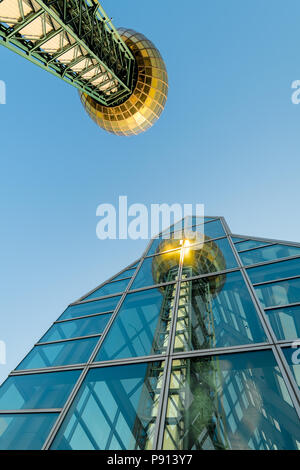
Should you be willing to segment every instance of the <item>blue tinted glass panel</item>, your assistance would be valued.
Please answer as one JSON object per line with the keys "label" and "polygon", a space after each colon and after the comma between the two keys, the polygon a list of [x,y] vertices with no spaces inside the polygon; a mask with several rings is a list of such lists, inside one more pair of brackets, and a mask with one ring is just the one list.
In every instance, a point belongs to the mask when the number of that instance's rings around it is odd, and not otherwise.
{"label": "blue tinted glass panel", "polygon": [[291,277],[295,276],[300,275],[300,258],[289,260],[253,268],[246,269],[251,281],[254,283],[258,283],[268,281],[272,281],[278,279]]}
{"label": "blue tinted glass panel", "polygon": [[84,303],[70,306],[66,309],[59,319],[60,320],[67,319],[84,316],[88,315],[113,311],[116,307],[121,297],[122,296],[113,297],[97,301]]}
{"label": "blue tinted glass panel", "polygon": [[[245,239],[248,237],[243,238],[237,237],[231,237],[232,241],[235,243],[237,243],[245,241]],[[238,247],[239,246],[235,247],[238,248]]]}
{"label": "blue tinted glass panel", "polygon": [[61,408],[64,404],[81,373],[80,369],[75,371],[70,371],[16,376],[12,376],[7,379],[0,388],[0,410],[38,409]]}
{"label": "blue tinted glass panel", "polygon": [[296,382],[300,390],[300,345],[298,341],[298,346],[294,348],[283,348],[282,350],[289,365],[294,376]]}
{"label": "blue tinted glass panel", "polygon": [[286,281],[281,281],[274,283],[266,284],[255,287],[255,290],[260,301],[263,307],[270,307],[283,305],[287,305],[291,303],[295,303],[300,301],[300,278],[297,278]]}
{"label": "blue tinted glass panel", "polygon": [[221,237],[226,235],[222,224],[220,220],[216,220],[211,222],[191,228],[190,230],[202,234],[211,238],[216,238]]}
{"label": "blue tinted glass panel", "polygon": [[169,285],[162,289],[153,289],[132,294],[127,295],[124,302],[105,339],[96,357],[95,361],[102,361],[129,357],[144,356],[151,354],[158,354],[164,351],[167,346],[170,319],[172,310],[172,306],[175,293],[175,285]]}
{"label": "blue tinted glass panel", "polygon": [[41,339],[40,342],[47,342],[74,338],[83,336],[87,336],[97,334],[101,334],[105,328],[112,314],[103,314],[97,316],[84,318],[77,320],[63,322],[54,324],[48,331]]}
{"label": "blue tinted glass panel", "polygon": [[178,231],[183,229],[184,225],[184,221],[183,219],[179,221],[172,225],[164,224],[162,225],[167,228],[165,228],[159,232],[159,229],[156,234],[155,232],[154,235],[156,236],[167,233],[173,233],[174,231]]}
{"label": "blue tinted glass panel", "polygon": [[170,236],[166,237],[162,236],[158,238],[154,239],[147,254],[148,256],[174,249],[179,248],[181,247],[180,243],[182,232],[180,232],[180,238],[170,238]]}
{"label": "blue tinted glass panel", "polygon": [[124,279],[126,280],[122,280],[109,283],[101,287],[85,298],[85,300],[91,300],[89,299],[105,296],[111,295],[122,292],[125,290],[130,280],[131,279]]}
{"label": "blue tinted glass panel", "polygon": [[181,250],[176,250],[171,252],[156,256],[145,259],[131,287],[131,290],[144,287],[158,284],[175,280],[178,274],[178,270]]}
{"label": "blue tinted glass panel", "polygon": [[237,267],[237,263],[234,256],[231,248],[227,239],[215,240],[217,241],[208,242],[185,249],[183,268],[183,274],[187,277],[221,271]]}
{"label": "blue tinted glass panel", "polygon": [[185,218],[172,225],[166,227],[166,229],[162,230],[161,233],[171,233],[175,231],[181,230],[185,228],[205,223],[215,219],[214,217],[205,217],[189,216]]}
{"label": "blue tinted glass panel", "polygon": [[236,246],[237,251],[240,251],[238,252],[245,250],[259,247],[264,246],[270,244],[266,241],[250,240],[248,240],[240,243],[236,243],[235,248]]}
{"label": "blue tinted glass panel", "polygon": [[35,346],[16,369],[20,370],[25,369],[31,369],[65,365],[86,363],[90,356],[99,339],[98,337],[50,344],[48,345]]}
{"label": "blue tinted glass panel", "polygon": [[169,396],[163,448],[169,450],[254,450],[297,449],[300,441],[299,419],[293,405],[288,391],[271,350],[255,352],[230,354],[210,357],[177,360],[173,362],[171,381],[172,385]]}
{"label": "blue tinted glass panel", "polygon": [[197,233],[206,236],[210,238],[217,238],[221,237],[226,236],[223,226],[220,220],[216,220],[214,221],[205,223],[200,225],[188,227],[184,227],[182,230],[172,233],[173,237],[180,239],[185,238],[189,238],[188,234]]}
{"label": "blue tinted glass panel", "polygon": [[175,351],[183,351],[221,347],[263,342],[267,340],[251,298],[240,271],[225,275],[213,276],[182,283],[180,290],[180,301],[176,332]]}
{"label": "blue tinted glass panel", "polygon": [[152,449],[153,437],[157,411],[157,405],[160,391],[158,385],[163,373],[162,363],[143,364],[109,367],[90,370],[73,403],[50,449],[61,450],[133,450]]}
{"label": "blue tinted glass panel", "polygon": [[292,307],[279,308],[271,310],[266,310],[265,312],[268,317],[274,332],[278,340],[293,340],[300,337],[300,306],[294,306]]}
{"label": "blue tinted glass panel", "polygon": [[181,248],[181,240],[186,239],[190,240],[191,243],[198,243],[203,241],[203,236],[206,236],[210,238],[216,238],[221,237],[226,235],[221,222],[218,220],[216,220],[211,222],[196,226],[190,227],[186,227],[182,230],[168,233],[166,232],[158,238],[154,239],[148,253],[148,256],[170,250],[172,249]]}
{"label": "blue tinted glass panel", "polygon": [[271,261],[277,259],[293,256],[300,254],[300,248],[298,247],[281,245],[277,244],[279,245],[274,245],[245,252],[239,254],[244,265],[254,264],[266,261]]}
{"label": "blue tinted glass panel", "polygon": [[132,276],[134,273],[136,269],[137,268],[131,268],[127,270],[118,275],[119,276],[114,277],[114,280],[123,279],[128,277],[132,277]]}
{"label": "blue tinted glass panel", "polygon": [[46,439],[58,416],[56,413],[36,413],[34,414],[19,414],[15,415],[9,414],[0,414],[0,450],[38,450],[42,449]]}

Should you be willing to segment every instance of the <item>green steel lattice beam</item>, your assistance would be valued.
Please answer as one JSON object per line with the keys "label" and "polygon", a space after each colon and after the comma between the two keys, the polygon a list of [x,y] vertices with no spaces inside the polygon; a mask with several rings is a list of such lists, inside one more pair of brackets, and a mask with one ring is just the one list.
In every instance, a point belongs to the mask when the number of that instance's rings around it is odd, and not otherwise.
{"label": "green steel lattice beam", "polygon": [[[133,81],[135,62],[134,57],[122,39],[99,3],[95,0],[35,0],[34,4],[27,0],[17,0],[19,7],[20,16],[14,24],[7,23],[1,19],[0,26],[0,43],[15,52],[42,68],[74,86],[81,91],[86,93],[102,104],[107,106],[116,104],[130,95],[133,90]],[[36,20],[41,20],[42,36],[34,40],[24,33],[24,27],[28,31]],[[54,51],[49,52],[46,47],[48,40],[59,39],[59,47]],[[62,61],[62,57],[71,51],[74,57],[67,63]],[[0,7],[7,4],[9,9],[11,0],[0,0]],[[85,66],[78,71],[73,68],[85,60]],[[32,5],[30,13],[24,14],[24,6]],[[94,70],[95,73],[88,77],[84,75]],[[97,84],[93,83],[98,80]]]}

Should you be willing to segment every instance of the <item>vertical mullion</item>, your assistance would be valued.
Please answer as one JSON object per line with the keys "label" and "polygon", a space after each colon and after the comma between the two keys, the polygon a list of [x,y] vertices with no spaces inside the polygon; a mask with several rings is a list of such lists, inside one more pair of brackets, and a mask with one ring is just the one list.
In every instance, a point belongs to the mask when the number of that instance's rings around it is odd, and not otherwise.
{"label": "vertical mullion", "polygon": [[160,400],[156,425],[155,436],[153,448],[155,450],[161,450],[163,446],[164,430],[164,426],[167,412],[168,400],[168,395],[171,375],[172,369],[172,357],[170,356],[166,358],[165,371],[163,379]]}

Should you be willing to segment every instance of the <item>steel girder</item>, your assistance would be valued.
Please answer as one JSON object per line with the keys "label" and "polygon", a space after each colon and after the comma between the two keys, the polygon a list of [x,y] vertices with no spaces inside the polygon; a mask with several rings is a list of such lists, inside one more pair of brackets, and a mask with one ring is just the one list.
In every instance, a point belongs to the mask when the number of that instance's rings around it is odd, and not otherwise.
{"label": "steel girder", "polygon": [[0,43],[44,69],[86,93],[100,103],[107,106],[113,105],[123,100],[132,93],[135,59],[131,52],[122,39],[99,3],[95,0],[0,0]]}

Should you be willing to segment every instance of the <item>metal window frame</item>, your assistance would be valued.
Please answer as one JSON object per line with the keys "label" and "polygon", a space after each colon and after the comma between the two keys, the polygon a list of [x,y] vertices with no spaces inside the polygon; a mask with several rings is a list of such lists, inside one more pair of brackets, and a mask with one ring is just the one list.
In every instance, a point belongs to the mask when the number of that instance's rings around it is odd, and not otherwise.
{"label": "metal window frame", "polygon": [[[121,279],[114,281],[113,281],[106,283],[101,287],[95,290],[90,294],[82,299],[82,301],[97,300],[99,300],[104,297],[108,297],[106,296],[94,297],[90,298],[88,298],[99,290],[107,286],[112,284],[116,284],[119,282],[123,282],[124,280],[128,280],[128,282],[130,281],[131,277],[127,278]],[[108,294],[106,295],[113,296],[114,296],[122,294],[125,291],[123,290],[119,291],[118,291],[115,293]]]}
{"label": "metal window frame", "polygon": [[266,244],[259,246],[253,247],[243,250],[237,250],[239,254],[242,253],[263,249],[271,246],[276,246],[280,244],[272,243],[268,243],[270,244]]}
{"label": "metal window frame", "polygon": [[271,307],[273,306],[269,307],[265,307],[264,310],[266,311],[270,310],[281,309],[291,307],[300,306],[300,300],[299,302],[289,303],[291,304],[286,304],[278,306],[278,305]]}
{"label": "metal window frame", "polygon": [[[96,287],[90,290],[90,291],[83,295],[75,301],[72,303],[68,305],[71,306],[80,302],[97,290],[101,288],[103,286],[108,283],[113,282],[114,278],[120,275],[129,269],[136,269],[138,268],[134,266],[139,263],[140,259],[140,258],[133,263],[132,263],[127,267],[124,269],[123,269],[116,274],[104,281]],[[135,272],[130,276],[131,278],[135,273]]]}
{"label": "metal window frame", "polygon": [[117,305],[99,340],[94,348],[91,355],[74,387],[65,404],[55,423],[50,432],[41,450],[46,450],[50,448],[60,427],[70,408],[89,370],[89,365],[92,363],[109,331],[125,299],[126,295],[138,272],[142,262],[141,258],[135,272],[126,288]]}
{"label": "metal window frame", "polygon": [[96,333],[98,334],[94,334],[82,336],[71,338],[64,339],[51,341],[42,342],[38,342],[34,344],[34,347],[39,346],[49,345],[53,344],[57,344],[65,342],[69,342],[75,340],[79,340],[86,339],[90,338],[97,337],[101,336],[101,333]]}
{"label": "metal window frame", "polygon": [[269,281],[264,281],[256,283],[252,283],[252,284],[255,288],[261,286],[267,285],[270,284],[274,284],[291,280],[300,278],[300,274],[298,275],[292,276],[276,279]]}
{"label": "metal window frame", "polygon": [[[222,235],[222,236],[214,238],[212,238],[208,240],[198,241],[194,243],[191,244],[190,247],[191,248],[196,246],[202,244],[213,242],[223,239],[227,239],[226,235]],[[155,256],[159,256],[167,253],[179,251],[181,250],[181,247],[180,247],[168,250],[166,250],[161,252],[155,253],[145,256],[145,259],[147,259],[151,258]]]}
{"label": "metal window frame", "polygon": [[75,321],[77,320],[91,318],[96,316],[107,315],[112,314],[114,310],[110,310],[110,311],[101,312],[87,315],[76,317],[68,319],[60,320],[56,320],[46,332],[45,334],[51,329],[53,325],[68,322]]}
{"label": "metal window frame", "polygon": [[282,244],[287,245],[296,246],[300,247],[300,242],[290,241],[280,239],[276,239],[260,237],[246,235],[242,235],[233,233],[229,233],[230,237],[237,238],[244,238],[244,240],[232,243],[237,244],[244,242],[245,241],[251,241],[249,240],[265,242],[267,244]]}
{"label": "metal window frame", "polygon": [[[188,282],[194,279],[216,275],[218,273],[211,273],[194,277],[187,280],[182,280],[182,272],[183,258],[180,259],[178,277],[176,281],[170,284],[176,284],[176,291],[170,330],[170,335],[167,354],[109,361],[97,362],[87,366],[85,374],[83,373],[79,380],[78,386],[74,388],[74,393],[70,397],[69,405],[66,404],[64,413],[61,413],[61,417],[54,426],[45,444],[44,448],[49,449],[67,412],[76,395],[76,390],[78,391],[88,371],[93,368],[106,367],[111,367],[118,364],[119,365],[134,364],[143,362],[164,361],[164,370],[155,428],[153,450],[159,450],[163,448],[164,426],[167,411],[168,397],[168,392],[172,369],[172,361],[175,359],[194,357],[202,357],[210,355],[229,354],[251,351],[271,350],[278,365],[289,394],[296,411],[300,418],[300,404],[299,391],[296,386],[292,373],[280,349],[291,342],[285,343],[278,341],[266,315],[257,298],[254,287],[251,282],[246,269],[241,260],[235,245],[231,239],[231,232],[224,218],[220,217],[221,222],[225,231],[230,246],[236,259],[238,267],[224,272],[241,272],[250,295],[269,343],[259,343],[207,350],[189,351],[177,353],[173,352],[176,330],[176,325],[178,313],[178,305],[180,288],[181,282]],[[106,336],[122,304],[142,265],[144,259],[159,255],[146,256],[153,242],[153,238],[149,243],[131,280],[122,299],[123,300],[117,308],[110,323],[107,327]],[[92,355],[94,358],[100,348],[104,338],[101,338]],[[158,286],[151,286],[130,291],[130,293],[147,290]],[[258,265],[267,264],[271,263],[259,263]]]}
{"label": "metal window frame", "polygon": [[[18,364],[12,373],[8,375],[15,375],[15,372],[20,371],[20,372],[30,370],[34,371],[37,370],[51,369],[53,370],[57,368],[64,367],[64,365],[51,366],[42,368],[40,369],[18,369],[18,368],[21,364],[34,349],[37,348],[41,347],[45,345],[47,346],[48,345],[60,343],[64,343],[74,341],[79,341],[83,340],[100,336],[102,336],[102,334],[100,335],[92,335],[85,337],[81,337],[75,338],[65,339],[61,341],[57,341],[44,343],[35,343],[28,353],[26,355]],[[67,364],[66,367],[72,366],[72,364]],[[80,364],[73,364],[77,366],[79,365],[80,366],[82,364],[78,363]]]}
{"label": "metal window frame", "polygon": [[[300,302],[281,306],[263,308],[256,295],[255,286],[295,278],[291,277],[263,283],[253,284],[248,274],[248,268],[299,258],[300,256],[289,257],[255,264],[247,266],[243,264],[236,247],[231,237],[245,237],[238,235],[232,235],[224,217],[217,217],[203,223],[208,223],[220,219],[226,235],[213,240],[228,238],[229,245],[236,260],[237,266],[228,270],[203,274],[189,278],[182,278],[183,258],[183,250],[182,250],[178,267],[178,274],[176,279],[167,283],[142,287],[130,290],[141,269],[144,260],[161,254],[147,255],[154,239],[150,240],[142,256],[137,262],[133,263],[108,280],[98,286],[93,292],[120,274],[138,263],[127,287],[122,294],[114,310],[61,320],[57,320],[53,324],[108,314],[112,315],[101,335],[89,335],[88,337],[100,336],[86,364],[58,366],[37,369],[15,370],[8,376],[15,376],[77,370],[82,371],[70,394],[63,408],[53,411],[59,414],[42,448],[49,450],[89,371],[93,369],[156,362],[164,363],[164,368],[154,433],[153,450],[159,450],[163,449],[164,427],[167,410],[169,386],[171,377],[173,360],[188,359],[256,351],[272,351],[295,410],[300,418],[300,396],[299,389],[289,365],[283,353],[283,349],[291,346],[294,342],[290,340],[278,340],[272,328],[266,311],[300,305]],[[266,336],[266,342],[188,351],[174,352],[180,293],[180,289],[183,283],[203,278],[235,272],[240,272],[257,313],[260,323]],[[93,362],[128,295],[168,285],[176,286],[174,301],[171,316],[169,339],[167,350],[161,354],[152,354],[152,355]],[[279,243],[300,246],[300,244],[274,240],[259,239],[255,237],[247,237],[250,239],[269,242],[267,246]],[[72,306],[120,296],[120,294],[115,294],[83,302],[79,300],[68,306]],[[4,410],[8,414],[17,414],[24,413],[24,410]],[[28,413],[46,412],[49,410],[27,410]],[[68,340],[60,340],[38,344],[50,344]],[[84,337],[69,339],[73,340],[85,338]],[[168,250],[171,251],[179,251],[180,249]]]}
{"label": "metal window frame", "polygon": [[62,409],[63,408],[50,408],[48,409],[23,409],[17,410],[19,409],[13,410],[0,410],[0,415],[10,414],[18,415],[23,414],[27,414],[54,413],[60,413]]}
{"label": "metal window frame", "polygon": [[[178,231],[178,232],[183,230],[182,229],[174,230],[173,231],[171,229],[178,223],[191,216],[187,216],[181,219],[180,219],[173,223],[165,229],[164,229],[153,237],[152,237],[150,241],[152,244],[152,241],[158,238],[162,235],[166,233],[174,233]],[[209,223],[216,220],[217,219],[221,219],[221,216],[213,216],[209,218],[212,220],[208,220],[198,224],[184,226],[185,229],[202,225]],[[205,215],[204,218],[206,217]]]}

